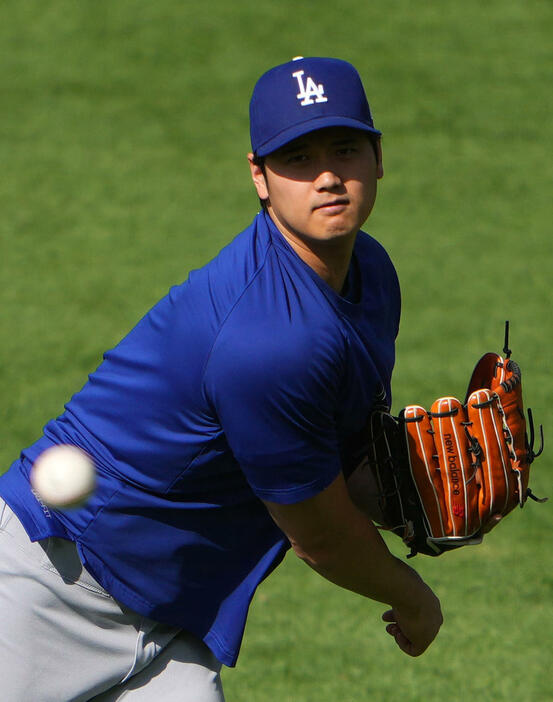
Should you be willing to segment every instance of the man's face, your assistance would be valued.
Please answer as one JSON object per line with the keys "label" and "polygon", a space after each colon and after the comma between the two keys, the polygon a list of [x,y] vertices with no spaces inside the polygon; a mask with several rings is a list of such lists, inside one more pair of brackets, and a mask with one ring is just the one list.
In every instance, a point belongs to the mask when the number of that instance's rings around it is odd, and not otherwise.
{"label": "man's face", "polygon": [[265,158],[265,175],[252,164],[252,176],[260,198],[268,200],[268,211],[284,236],[304,245],[327,242],[331,243],[355,235],[372,210],[376,195],[376,182],[382,175],[381,158],[377,160],[373,147],[366,134],[360,130],[338,127],[314,131],[289,143]]}

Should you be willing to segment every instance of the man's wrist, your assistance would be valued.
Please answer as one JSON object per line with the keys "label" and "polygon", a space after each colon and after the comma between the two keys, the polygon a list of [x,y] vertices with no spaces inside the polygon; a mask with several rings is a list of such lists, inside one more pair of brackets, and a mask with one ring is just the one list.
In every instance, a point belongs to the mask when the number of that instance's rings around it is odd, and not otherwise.
{"label": "man's wrist", "polygon": [[390,598],[389,605],[393,608],[415,615],[424,607],[424,603],[435,596],[430,588],[423,580],[418,573],[404,562],[392,555],[394,565],[389,577],[390,593]]}

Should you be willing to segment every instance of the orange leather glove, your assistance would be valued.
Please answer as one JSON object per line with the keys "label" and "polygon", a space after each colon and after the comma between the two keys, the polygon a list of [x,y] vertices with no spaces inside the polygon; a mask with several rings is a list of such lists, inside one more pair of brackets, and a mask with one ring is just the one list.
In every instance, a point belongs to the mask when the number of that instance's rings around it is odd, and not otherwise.
{"label": "orange leather glove", "polygon": [[380,526],[401,536],[413,555],[419,552],[434,556],[463,545],[480,543],[483,536],[517,505],[523,507],[528,497],[540,502],[528,487],[530,464],[543,450],[543,432],[540,449],[534,453],[534,431],[532,415],[529,409],[529,440],[523,405],[520,368],[508,355],[506,359],[494,353],[486,353],[477,364],[470,380],[464,404],[454,397],[441,397],[435,401],[429,411],[418,405],[405,406],[397,418],[382,412],[374,412],[369,419],[364,458],[348,479],[348,486],[352,500],[374,520],[375,512]]}

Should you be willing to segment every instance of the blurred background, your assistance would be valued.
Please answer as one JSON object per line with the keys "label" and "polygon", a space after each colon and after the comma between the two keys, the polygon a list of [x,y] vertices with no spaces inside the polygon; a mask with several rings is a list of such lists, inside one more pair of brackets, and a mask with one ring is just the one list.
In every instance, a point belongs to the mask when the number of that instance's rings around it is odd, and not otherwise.
{"label": "blurred background", "polygon": [[[32,442],[110,349],[164,293],[208,260],[252,219],[259,207],[244,158],[249,148],[248,100],[260,73],[297,55],[325,55],[351,60],[362,75],[377,126],[382,129],[385,173],[374,212],[364,228],[385,245],[396,264],[403,290],[403,315],[394,380],[394,411],[413,401],[427,406],[441,393],[463,397],[474,363],[486,351],[502,351],[504,320],[510,319],[513,356],[522,366],[526,398],[546,433],[545,455],[533,466],[531,484],[537,495],[551,494],[553,423],[551,346],[553,341],[552,288],[553,6],[549,0],[464,0],[340,2],[297,0],[190,3],[174,0],[3,0],[0,6],[0,246],[0,450],[2,471]],[[446,620],[439,638],[421,659],[409,659],[399,652],[378,619],[384,608],[326,583],[291,555],[260,589],[254,603],[237,669],[222,674],[228,702],[422,701],[476,697],[482,702],[552,700],[550,666],[553,639],[552,502],[516,512],[481,545],[435,559],[418,556],[413,563],[441,596]],[[401,541],[387,539],[394,553],[406,555]]]}

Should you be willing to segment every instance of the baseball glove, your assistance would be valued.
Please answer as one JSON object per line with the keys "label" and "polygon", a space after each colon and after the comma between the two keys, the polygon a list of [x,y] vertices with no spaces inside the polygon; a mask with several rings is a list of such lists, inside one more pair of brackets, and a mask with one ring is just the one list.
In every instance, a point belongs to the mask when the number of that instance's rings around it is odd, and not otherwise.
{"label": "baseball glove", "polygon": [[347,481],[352,500],[380,526],[399,535],[411,550],[410,557],[419,552],[434,556],[458,547],[481,542],[483,535],[516,506],[523,507],[528,497],[540,502],[528,487],[530,463],[543,451],[543,432],[540,426],[541,439],[539,451],[534,451],[534,427],[531,410],[528,410],[528,431],[523,405],[520,367],[509,357],[507,325],[504,358],[494,353],[487,353],[477,363],[469,383],[464,404],[452,396],[436,399],[429,411],[418,405],[406,406],[396,418],[385,412],[375,410],[369,418],[361,460]]}

